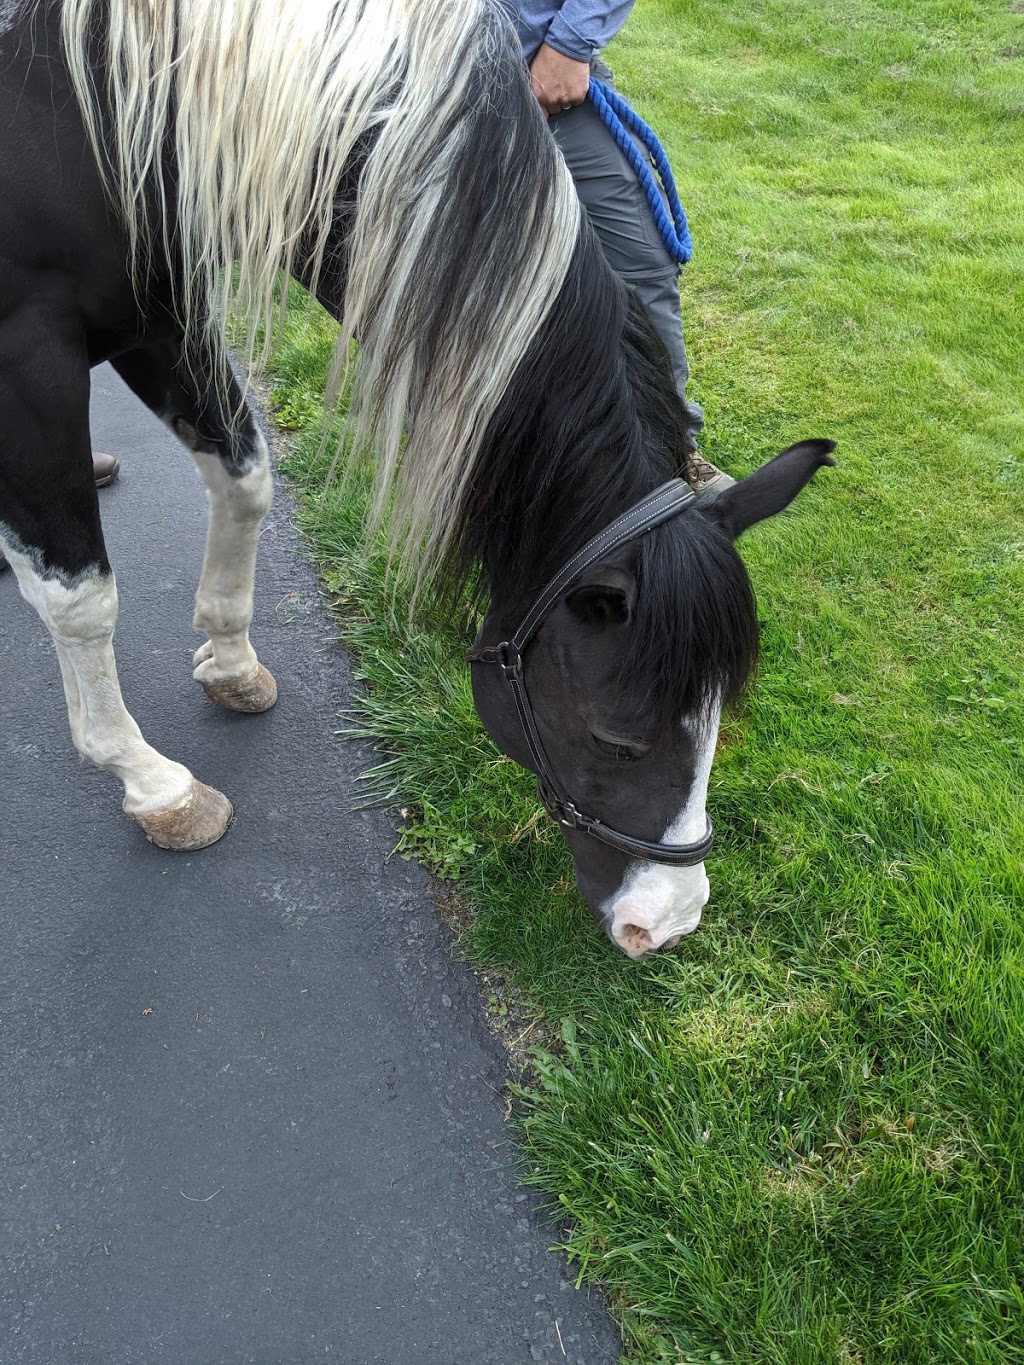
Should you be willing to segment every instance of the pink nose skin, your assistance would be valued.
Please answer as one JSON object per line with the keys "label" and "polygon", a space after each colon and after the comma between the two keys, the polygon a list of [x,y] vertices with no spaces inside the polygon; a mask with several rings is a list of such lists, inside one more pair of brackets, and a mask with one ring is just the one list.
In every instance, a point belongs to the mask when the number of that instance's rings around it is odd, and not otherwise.
{"label": "pink nose skin", "polygon": [[614,941],[629,957],[635,960],[645,957],[659,950],[673,948],[684,934],[678,931],[655,937],[649,930],[637,925],[626,923],[617,925],[613,933]]}
{"label": "pink nose skin", "polygon": [[[674,947],[680,938],[694,931],[700,925],[702,910],[710,896],[710,886],[701,866],[695,880],[683,888],[676,887],[677,895],[645,896],[636,894],[640,887],[633,887],[612,908],[612,939],[631,959],[640,959],[654,952]],[[643,889],[649,892],[661,889],[647,885]]]}
{"label": "pink nose skin", "polygon": [[616,921],[612,933],[613,940],[631,959],[639,959],[657,951],[674,948],[681,937],[694,931],[698,926],[700,919],[700,910],[689,925],[681,926],[677,924],[663,928],[649,928],[626,921]]}

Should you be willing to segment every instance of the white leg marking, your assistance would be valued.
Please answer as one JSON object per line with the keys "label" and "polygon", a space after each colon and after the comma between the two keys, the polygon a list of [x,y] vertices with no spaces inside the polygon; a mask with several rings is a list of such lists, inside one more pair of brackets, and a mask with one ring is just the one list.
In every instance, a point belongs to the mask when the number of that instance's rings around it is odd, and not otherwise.
{"label": "white leg marking", "polygon": [[[635,959],[673,942],[696,929],[710,894],[710,886],[703,863],[689,868],[637,861],[631,865],[618,892],[602,908],[616,945]],[[693,783],[684,809],[666,830],[661,842],[668,844],[686,844],[700,839],[705,832],[707,791],[716,747],[721,708],[716,707],[711,716],[698,722],[699,746]]]}
{"label": "white leg marking", "polygon": [[189,799],[195,781],[187,768],[162,756],[144,741],[138,726],[125,707],[118,682],[112,640],[117,613],[117,591],[113,576],[104,577],[94,569],[68,586],[57,580],[40,576],[29,556],[9,549],[8,554],[23,596],[34,606],[48,628],[56,646],[64,685],[73,740],[79,752],[102,768],[115,773],[125,785],[124,809],[134,816],[173,807]]}
{"label": "white leg marking", "polygon": [[253,612],[253,589],[257,544],[262,523],[273,496],[266,441],[257,431],[258,462],[242,477],[229,475],[218,456],[193,449],[192,453],[208,491],[210,512],[205,559],[196,598],[194,626],[210,635],[209,642],[196,652],[194,677],[207,684],[246,678],[258,669],[258,659],[249,639],[248,630]]}

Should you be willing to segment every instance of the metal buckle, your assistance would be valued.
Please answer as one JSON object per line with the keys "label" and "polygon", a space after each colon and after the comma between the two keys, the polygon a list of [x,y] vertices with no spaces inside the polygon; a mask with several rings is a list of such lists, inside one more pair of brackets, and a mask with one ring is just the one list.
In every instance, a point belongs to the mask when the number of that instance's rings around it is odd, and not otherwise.
{"label": "metal buckle", "polygon": [[[555,794],[548,782],[546,774],[538,775],[537,784],[537,790],[538,796],[547,812],[557,823],[562,824],[566,823],[563,817],[566,805],[559,796]],[[567,804],[571,807],[571,801]],[[570,823],[567,827],[573,827]]]}
{"label": "metal buckle", "polygon": [[543,804],[549,815],[563,828],[576,831],[594,834],[601,822],[579,810],[571,799],[556,796],[543,779],[538,779],[538,793]]}
{"label": "metal buckle", "polygon": [[513,642],[502,642],[497,648],[497,661],[501,667],[506,680],[510,683],[514,682],[522,684],[523,676],[523,666],[522,657],[518,648]]}
{"label": "metal buckle", "polygon": [[560,812],[557,818],[559,823],[566,829],[579,830],[586,819],[577,809],[571,800],[560,803]]}

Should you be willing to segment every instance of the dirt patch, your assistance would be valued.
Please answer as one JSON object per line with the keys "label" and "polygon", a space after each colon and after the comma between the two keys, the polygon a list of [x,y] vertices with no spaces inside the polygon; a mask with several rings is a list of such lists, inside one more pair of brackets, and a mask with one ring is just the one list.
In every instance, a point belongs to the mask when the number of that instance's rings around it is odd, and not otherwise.
{"label": "dirt patch", "polygon": [[[501,1044],[508,1058],[511,1078],[514,1083],[530,1085],[535,1077],[531,1049],[539,1045],[548,1051],[558,1051],[559,1037],[528,1000],[513,986],[510,976],[499,968],[477,969],[469,965],[477,982],[481,1016],[490,1031]],[[468,932],[473,916],[471,910],[453,883],[432,876],[431,897],[442,919],[452,927],[459,940]],[[247,386],[261,417],[274,464],[288,454],[289,436],[274,424],[270,397],[272,385],[264,376],[250,376]],[[507,1097],[506,1118],[512,1115],[511,1097]],[[545,819],[544,812],[538,807],[536,822]],[[536,833],[531,824],[519,834]],[[338,611],[343,606],[335,601],[332,605]]]}
{"label": "dirt patch", "polygon": [[[533,1005],[513,984],[509,973],[497,967],[478,969],[469,964],[477,983],[482,1017],[489,1030],[500,1043],[508,1056],[512,1080],[519,1084],[530,1084],[534,1076],[532,1049],[539,1046],[548,1051],[558,1051],[558,1036]],[[435,880],[432,889],[432,898],[439,914],[455,931],[460,938],[468,931],[473,914],[453,884]],[[508,1104],[506,1118],[511,1115],[511,1103]]]}

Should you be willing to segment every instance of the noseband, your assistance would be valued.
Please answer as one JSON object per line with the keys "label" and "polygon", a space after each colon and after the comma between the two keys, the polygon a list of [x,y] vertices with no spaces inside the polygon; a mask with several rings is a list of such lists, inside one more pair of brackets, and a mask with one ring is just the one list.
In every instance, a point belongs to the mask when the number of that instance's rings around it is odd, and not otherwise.
{"label": "noseband", "polygon": [[467,657],[472,662],[498,664],[512,695],[538,778],[538,791],[546,810],[564,829],[580,831],[632,857],[678,866],[693,866],[702,862],[712,847],[715,833],[709,817],[701,840],[687,845],[665,844],[639,839],[617,831],[597,818],[581,812],[555,778],[545,754],[525,685],[523,650],[560,597],[587,568],[626,543],[677,515],[696,498],[683,479],[673,479],[649,494],[588,542],[558,573],[543,590],[510,640],[489,646],[476,645]]}

